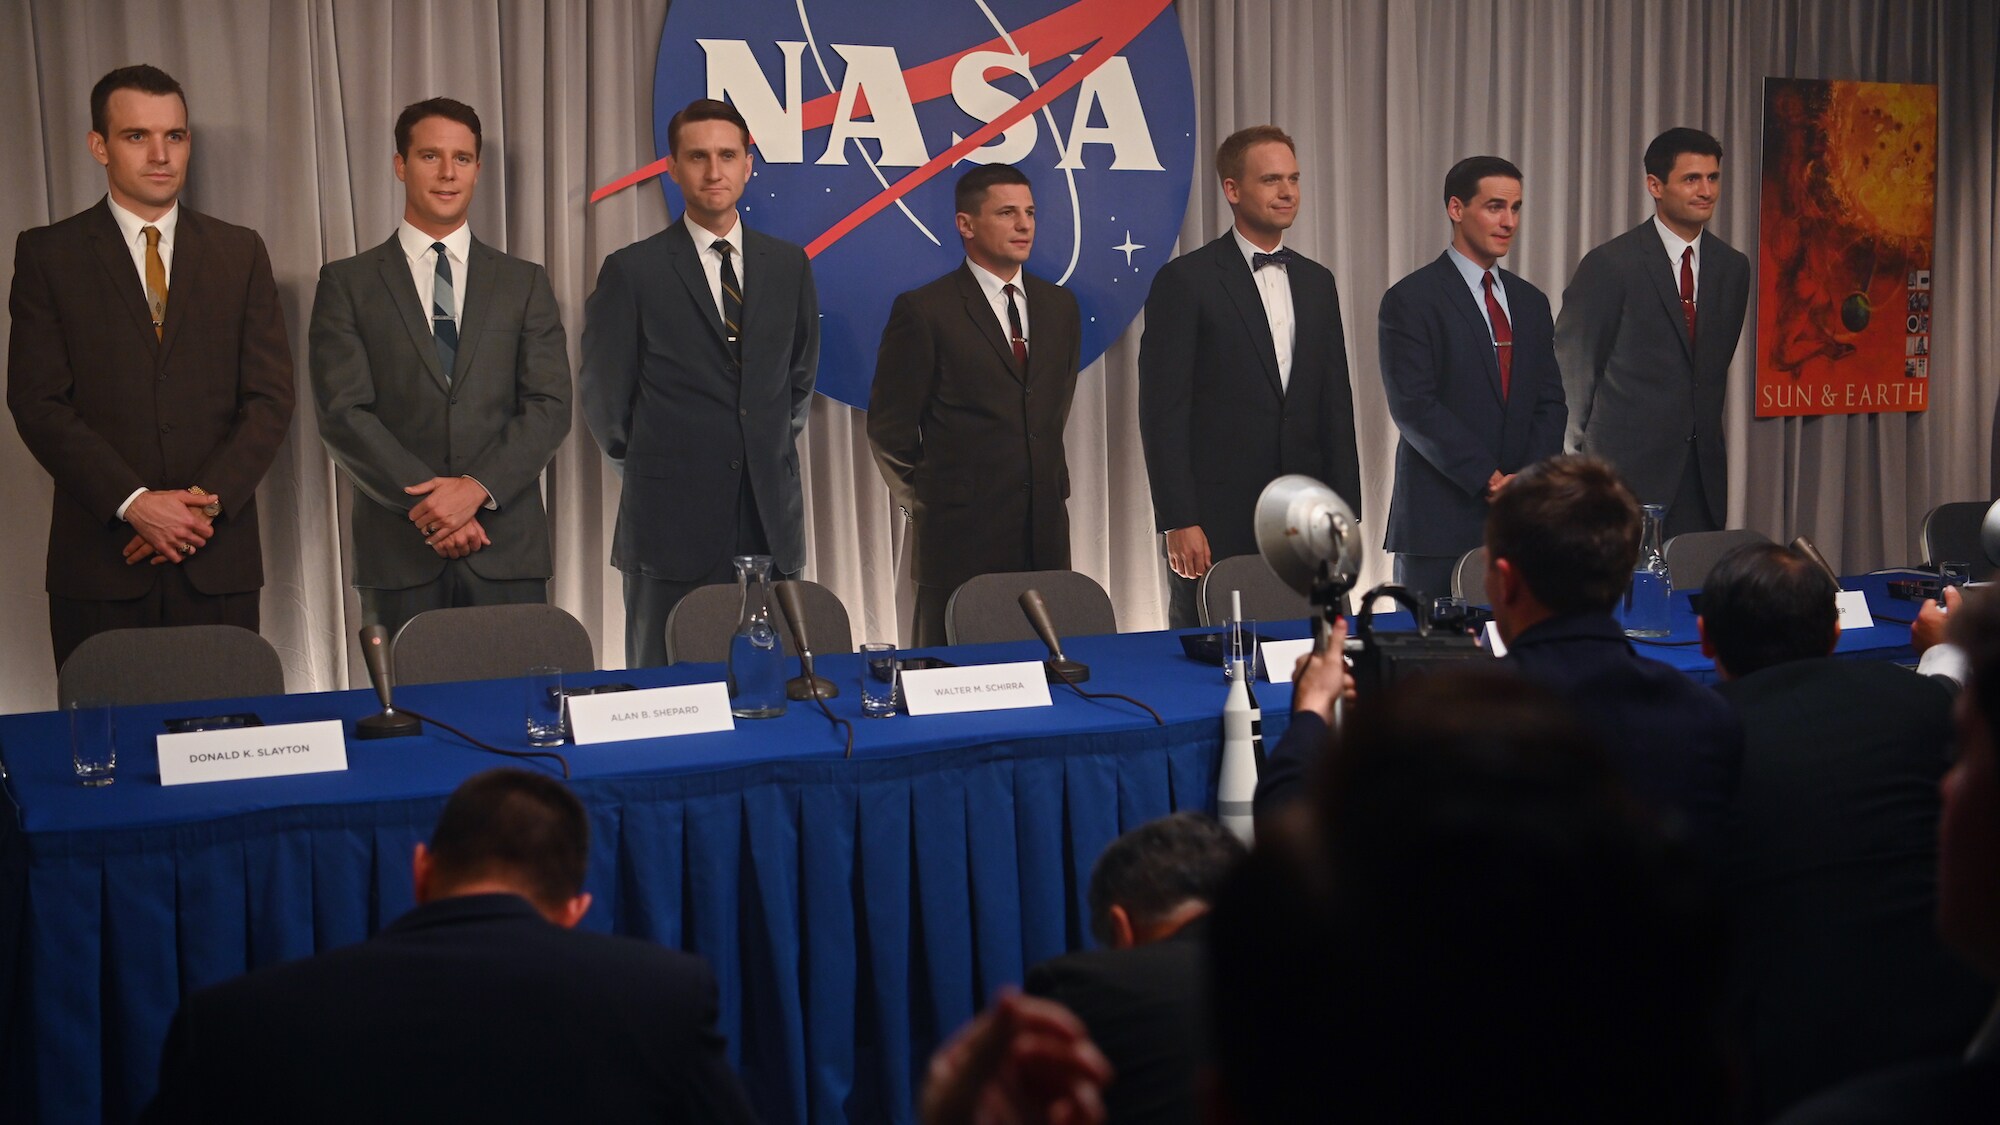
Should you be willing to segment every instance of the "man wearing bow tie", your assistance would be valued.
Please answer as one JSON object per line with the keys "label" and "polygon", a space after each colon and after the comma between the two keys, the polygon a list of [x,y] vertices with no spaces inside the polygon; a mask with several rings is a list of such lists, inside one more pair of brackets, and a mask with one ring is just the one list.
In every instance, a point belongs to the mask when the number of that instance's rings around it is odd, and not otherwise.
{"label": "man wearing bow tie", "polygon": [[1158,531],[1165,535],[1171,627],[1198,625],[1197,581],[1216,560],[1258,551],[1251,520],[1263,486],[1281,474],[1302,473],[1326,482],[1360,515],[1362,502],[1347,357],[1337,289],[1331,271],[1283,244],[1300,205],[1300,176],[1293,140],[1276,126],[1262,125],[1236,132],[1219,147],[1215,167],[1235,219],[1229,233],[1161,267],[1148,296],[1140,357],[1140,421]]}

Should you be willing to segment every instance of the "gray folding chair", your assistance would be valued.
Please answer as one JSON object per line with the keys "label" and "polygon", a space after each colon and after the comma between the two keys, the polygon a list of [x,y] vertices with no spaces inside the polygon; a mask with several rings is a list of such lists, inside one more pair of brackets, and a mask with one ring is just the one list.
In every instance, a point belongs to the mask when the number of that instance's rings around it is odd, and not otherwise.
{"label": "gray folding chair", "polygon": [[1310,617],[1315,614],[1309,600],[1280,579],[1259,554],[1248,554],[1226,558],[1213,564],[1200,580],[1198,587],[1200,619],[1204,626],[1219,625],[1231,618],[1232,593],[1240,592],[1244,618],[1251,621],[1279,621]]}
{"label": "gray folding chair", "polygon": [[1117,632],[1115,612],[1107,592],[1090,577],[1069,569],[989,574],[972,578],[955,589],[946,606],[946,634],[950,645],[1033,639],[1037,636],[1018,603],[1019,594],[1032,588],[1042,594],[1055,629],[1062,638]]}
{"label": "gray folding chair", "polygon": [[[666,647],[669,663],[726,662],[741,610],[737,584],[721,583],[697,588],[678,603],[668,617]],[[809,640],[816,655],[853,652],[850,618],[841,600],[827,587],[811,580],[793,580],[801,593]],[[797,656],[787,615],[773,593],[773,624],[777,629],[784,654]]]}
{"label": "gray folding chair", "polygon": [[1487,562],[1487,550],[1482,546],[1470,550],[1460,557],[1454,568],[1451,581],[1451,595],[1472,604],[1486,604],[1486,598],[1483,575]]}
{"label": "gray folding chair", "polygon": [[1996,569],[1995,563],[1987,557],[1981,541],[1980,528],[1991,502],[1985,501],[1946,502],[1930,509],[1923,518],[1920,534],[1923,562],[1934,569],[1940,561],[1965,562],[1971,564],[1971,575],[1974,580],[1985,581],[1992,577]]}
{"label": "gray folding chair", "polygon": [[404,624],[393,641],[395,679],[400,685],[521,677],[534,666],[556,666],[567,672],[595,671],[597,664],[591,639],[579,621],[560,608],[544,604],[513,604],[432,610],[417,614]]}
{"label": "gray folding chair", "polygon": [[1701,590],[1715,564],[1730,551],[1740,546],[1771,542],[1766,535],[1750,529],[1729,529],[1719,531],[1686,533],[1672,537],[1664,545],[1664,555],[1673,588],[1677,590]]}
{"label": "gray folding chair", "polygon": [[282,666],[274,647],[257,633],[228,624],[111,630],[83,640],[63,664],[58,675],[58,704],[65,707],[77,700],[96,700],[117,706],[284,694],[285,684]]}

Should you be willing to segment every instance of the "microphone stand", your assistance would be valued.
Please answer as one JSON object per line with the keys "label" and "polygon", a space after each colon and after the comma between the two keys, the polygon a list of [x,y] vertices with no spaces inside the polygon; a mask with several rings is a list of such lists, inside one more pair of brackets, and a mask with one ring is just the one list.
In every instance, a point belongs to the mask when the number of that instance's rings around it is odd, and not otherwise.
{"label": "microphone stand", "polygon": [[366,740],[414,736],[422,733],[422,721],[413,715],[396,711],[392,704],[393,670],[388,631],[385,626],[374,624],[363,628],[360,633],[364,659],[373,686],[383,709],[380,713],[360,719],[356,724],[356,738]]}

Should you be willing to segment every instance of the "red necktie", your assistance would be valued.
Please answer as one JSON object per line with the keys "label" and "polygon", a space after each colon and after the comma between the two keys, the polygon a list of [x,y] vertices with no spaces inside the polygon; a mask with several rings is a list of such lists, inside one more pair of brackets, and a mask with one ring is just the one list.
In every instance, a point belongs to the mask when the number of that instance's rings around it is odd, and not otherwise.
{"label": "red necktie", "polygon": [[1003,285],[1003,290],[1006,296],[1012,351],[1017,363],[1025,370],[1027,363],[1027,344],[1022,331],[1022,325],[1018,308],[1015,302],[1016,287],[1011,283]]}
{"label": "red necktie", "polygon": [[1694,278],[1692,266],[1693,250],[1692,245],[1684,248],[1680,266],[1680,295],[1688,336],[1691,344],[1695,341],[1697,315]]}
{"label": "red necktie", "polygon": [[1503,399],[1510,393],[1512,354],[1512,335],[1511,326],[1505,311],[1494,294],[1495,280],[1491,272],[1487,271],[1482,276],[1485,301],[1495,347],[1500,376]]}

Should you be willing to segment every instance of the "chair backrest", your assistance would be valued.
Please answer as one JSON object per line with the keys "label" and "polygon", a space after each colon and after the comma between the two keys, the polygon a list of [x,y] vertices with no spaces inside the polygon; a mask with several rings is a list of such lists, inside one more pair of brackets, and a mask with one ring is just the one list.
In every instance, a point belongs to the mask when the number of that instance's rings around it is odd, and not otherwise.
{"label": "chair backrest", "polygon": [[398,685],[521,677],[535,666],[556,666],[567,672],[595,671],[597,664],[590,636],[579,621],[560,608],[544,604],[511,604],[429,610],[410,618],[397,633],[393,646],[394,673]]}
{"label": "chair backrest", "polygon": [[1471,549],[1460,557],[1453,570],[1451,581],[1451,595],[1472,604],[1486,604],[1486,598],[1483,576],[1487,560],[1487,550],[1482,546]]}
{"label": "chair backrest", "polygon": [[954,591],[946,606],[946,635],[950,645],[1033,639],[1037,635],[1017,602],[1020,594],[1031,589],[1041,592],[1057,632],[1062,638],[1117,632],[1115,613],[1108,594],[1090,577],[1068,569],[988,574],[969,579]]}
{"label": "chair backrest", "polygon": [[1991,502],[1985,501],[1941,503],[1926,513],[1921,526],[1920,539],[1924,565],[1935,567],[1940,561],[1969,562],[1973,579],[1984,581],[1993,575],[1997,566],[1986,556],[1979,530]]}
{"label": "chair backrest", "polygon": [[[666,649],[669,663],[726,662],[741,610],[737,584],[721,583],[697,588],[676,604],[667,621]],[[808,638],[816,655],[853,652],[850,618],[841,600],[828,587],[810,580],[793,580],[800,591],[808,627]],[[796,657],[796,649],[784,609],[774,596],[774,619],[784,654]]]}
{"label": "chair backrest", "polygon": [[1704,588],[1710,572],[1718,561],[1731,550],[1744,545],[1771,542],[1766,535],[1750,529],[1730,529],[1716,531],[1683,533],[1667,540],[1663,549],[1672,587],[1677,590],[1699,590]]}
{"label": "chair backrest", "polygon": [[1201,578],[1198,590],[1200,621],[1205,626],[1221,625],[1231,617],[1232,592],[1240,592],[1244,618],[1251,621],[1279,621],[1310,617],[1314,612],[1310,601],[1279,578],[1260,554],[1247,554],[1226,558],[1215,563]]}
{"label": "chair backrest", "polygon": [[285,684],[282,665],[274,647],[257,633],[232,625],[196,625],[112,630],[89,637],[74,650],[58,672],[58,705],[65,706],[76,700],[98,700],[117,706],[284,694]]}

